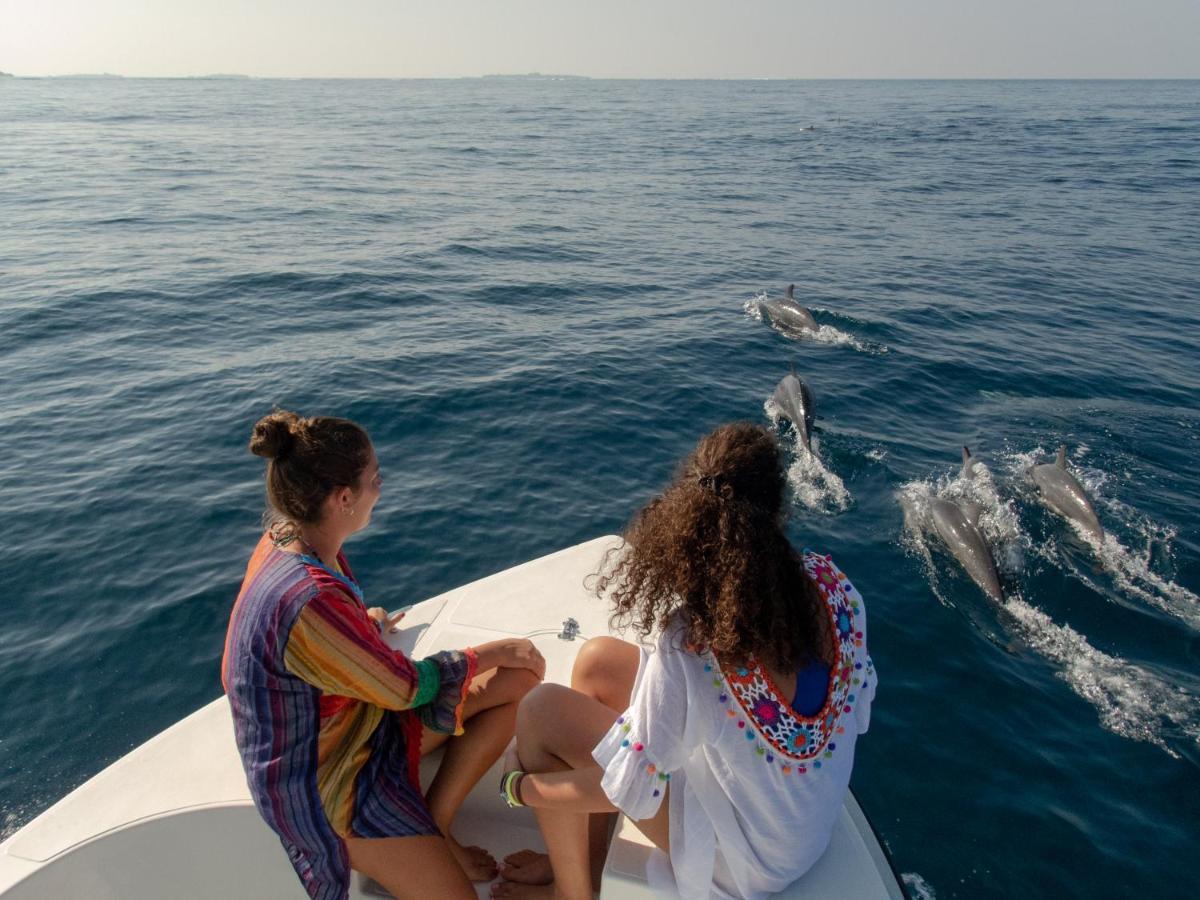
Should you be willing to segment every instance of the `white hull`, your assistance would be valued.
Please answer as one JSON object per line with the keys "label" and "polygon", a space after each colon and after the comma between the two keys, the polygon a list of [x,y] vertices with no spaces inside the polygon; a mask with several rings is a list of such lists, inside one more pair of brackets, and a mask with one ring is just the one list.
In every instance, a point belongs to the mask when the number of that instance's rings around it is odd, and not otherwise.
{"label": "white hull", "polygon": [[[0,845],[0,896],[5,900],[40,900],[77,897],[92,900],[207,900],[214,898],[301,900],[306,896],[275,835],[265,826],[251,803],[235,745],[228,703],[222,696],[137,748],[61,800]],[[607,537],[573,547],[486,578],[412,607],[393,645],[419,657],[439,649],[469,646],[510,634],[532,638],[548,660],[547,680],[567,684],[576,652],[585,638],[609,633],[607,609],[583,585],[615,538]],[[817,865],[781,898],[900,898],[904,895],[875,836],[853,797],[848,796],[830,847]],[[542,847],[531,811],[507,809],[498,797],[499,763],[470,796],[455,825],[460,840],[485,846],[498,857],[522,847]],[[630,900],[650,896],[643,877],[650,849],[635,827],[620,823],[605,869],[602,900]],[[572,641],[557,637],[566,618],[578,621],[580,636]],[[436,756],[422,765],[424,775],[436,765]],[[360,897],[356,880],[350,896]]]}

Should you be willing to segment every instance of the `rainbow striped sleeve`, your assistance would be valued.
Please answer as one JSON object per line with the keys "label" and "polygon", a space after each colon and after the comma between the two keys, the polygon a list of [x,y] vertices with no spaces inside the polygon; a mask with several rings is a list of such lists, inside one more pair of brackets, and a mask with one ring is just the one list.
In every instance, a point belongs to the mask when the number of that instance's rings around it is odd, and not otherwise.
{"label": "rainbow striped sleeve", "polygon": [[284,655],[284,662],[289,672],[326,693],[361,700],[389,710],[411,709],[427,703],[439,694],[441,672],[434,660],[413,662],[388,647],[383,641],[375,624],[360,606],[335,590],[323,590],[305,605],[292,626]]}

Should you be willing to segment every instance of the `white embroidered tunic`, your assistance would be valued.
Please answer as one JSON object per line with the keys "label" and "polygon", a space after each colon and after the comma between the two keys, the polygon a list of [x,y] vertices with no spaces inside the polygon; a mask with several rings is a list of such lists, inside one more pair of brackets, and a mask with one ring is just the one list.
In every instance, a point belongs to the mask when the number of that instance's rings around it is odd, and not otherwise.
{"label": "white embroidered tunic", "polygon": [[629,707],[592,752],[603,770],[602,787],[615,806],[635,821],[655,816],[664,795],[670,796],[670,874],[664,865],[651,885],[666,895],[692,900],[711,897],[762,898],[786,888],[814,864],[827,847],[849,783],[857,735],[867,731],[876,678],[867,648],[863,599],[828,557],[805,551],[804,565],[820,589],[831,619],[836,650],[824,708],[811,718],[798,715],[761,666],[723,667],[710,652],[684,650],[678,624],[665,630],[653,651],[644,649]]}

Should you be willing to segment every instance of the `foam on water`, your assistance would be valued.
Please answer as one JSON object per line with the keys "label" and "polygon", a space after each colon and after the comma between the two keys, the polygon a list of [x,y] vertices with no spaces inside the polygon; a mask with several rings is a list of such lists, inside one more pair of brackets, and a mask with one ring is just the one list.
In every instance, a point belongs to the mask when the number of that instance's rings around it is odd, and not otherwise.
{"label": "foam on water", "polygon": [[1119,735],[1153,744],[1174,757],[1180,756],[1168,743],[1169,738],[1181,739],[1200,745],[1200,704],[1196,694],[1142,667],[1095,649],[1084,637],[1069,626],[1056,624],[1044,613],[1017,596],[1006,598],[1004,608],[1012,617],[1022,638],[1042,655],[1059,666],[1058,675],[1079,695],[1097,707],[1103,727]]}
{"label": "foam on water", "polygon": [[904,516],[904,529],[899,544],[908,554],[916,558],[920,564],[933,595],[944,606],[953,609],[955,605],[942,591],[937,567],[926,537],[925,523],[928,519],[929,501],[932,495],[930,486],[927,482],[915,481],[902,485],[897,494]]}
{"label": "foam on water", "polygon": [[[771,298],[768,293],[762,292],[744,302],[743,309],[746,314],[757,321],[766,321],[774,330],[788,338],[796,340],[805,340],[837,346],[848,346],[859,352],[875,355],[887,353],[888,349],[885,345],[864,341],[831,325],[819,324],[816,332],[808,330],[800,332],[790,329],[779,327],[765,316],[762,310],[762,304]],[[824,313],[828,310],[817,308]]]}
{"label": "foam on water", "polygon": [[[1174,736],[1200,744],[1200,704],[1195,693],[1158,675],[1148,669],[1094,649],[1084,636],[1067,625],[1056,624],[1046,613],[1027,603],[1019,593],[1006,593],[1003,608],[1017,632],[1028,645],[1058,667],[1057,673],[1076,693],[1096,707],[1105,728],[1121,736],[1154,744],[1173,756],[1179,755],[1167,741]],[[921,562],[937,600],[949,607],[955,606],[940,589],[937,569],[926,535],[931,498],[977,503],[982,509],[979,524],[999,569],[1012,577],[1024,570],[1024,556],[1033,543],[1021,527],[1014,500],[1002,498],[990,470],[976,459],[969,477],[960,470],[928,480],[915,480],[902,485],[897,495],[905,514],[905,531],[901,545]],[[1040,451],[1020,456],[1023,463]]]}
{"label": "foam on water", "polygon": [[923,543],[923,532],[928,519],[930,500],[935,497],[960,503],[975,503],[981,510],[978,523],[998,569],[1002,574],[1013,575],[1023,570],[1025,553],[1030,541],[1021,527],[1014,502],[1001,497],[990,469],[976,458],[970,476],[964,474],[960,467],[935,479],[913,481],[902,485],[898,494],[903,509],[911,540]]}
{"label": "foam on water", "polygon": [[[1100,469],[1074,465],[1072,471],[1091,498],[1104,527],[1103,539],[1098,541],[1075,523],[1055,514],[1056,520],[1066,523],[1078,539],[1090,546],[1120,592],[1182,621],[1194,630],[1200,630],[1200,596],[1155,572],[1151,566],[1157,549],[1160,558],[1172,556],[1172,543],[1177,535],[1177,529],[1155,522],[1134,508],[1106,494],[1104,489],[1111,476]],[[1040,446],[1026,452],[1008,454],[1007,465],[1015,482],[1037,503],[1038,493],[1028,474],[1032,466],[1046,462],[1054,455]],[[1061,546],[1057,541],[1046,541],[1040,545],[1038,553],[1051,564],[1073,573],[1100,593],[1105,590],[1091,575],[1068,564]],[[1137,549],[1126,546],[1117,535],[1118,530],[1140,545]],[[1086,444],[1071,450],[1074,459],[1087,455]]]}
{"label": "foam on water", "polygon": [[840,477],[827,468],[818,454],[819,440],[815,435],[810,436],[813,450],[804,447],[795,428],[783,430],[781,413],[771,398],[764,402],[764,410],[793,456],[793,460],[787,471],[787,478],[796,502],[812,511],[830,515],[844,512],[852,506],[853,498]]}
{"label": "foam on water", "polygon": [[923,879],[921,875],[915,872],[902,873],[901,878],[910,896],[916,900],[936,900],[936,894],[933,888]]}

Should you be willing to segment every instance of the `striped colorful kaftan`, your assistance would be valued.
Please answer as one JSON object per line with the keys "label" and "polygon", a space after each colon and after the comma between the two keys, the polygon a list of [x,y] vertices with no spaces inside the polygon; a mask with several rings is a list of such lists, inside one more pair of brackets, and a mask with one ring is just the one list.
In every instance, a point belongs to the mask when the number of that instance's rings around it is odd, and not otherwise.
{"label": "striped colorful kaftan", "polygon": [[316,900],[344,900],[348,893],[350,872],[343,837],[382,837],[438,834],[417,780],[422,725],[446,733],[461,733],[463,703],[476,666],[474,651],[449,651],[414,662],[387,647],[360,597],[344,557],[338,560],[344,579],[310,558],[278,549],[265,534],[252,557],[230,620],[221,675],[232,709],[236,736],[254,803],[269,826],[277,833],[310,897]]}

